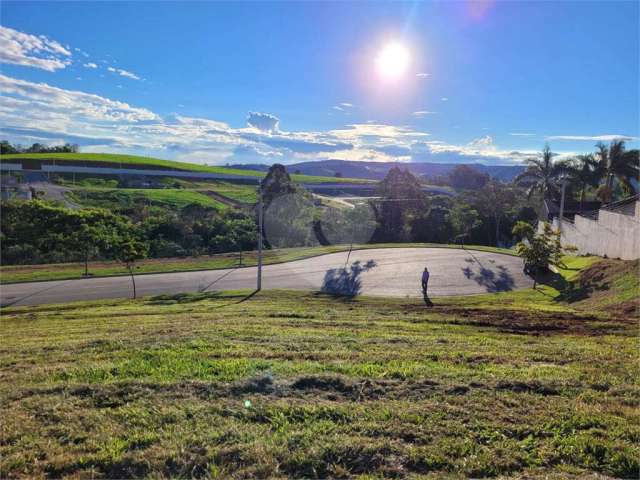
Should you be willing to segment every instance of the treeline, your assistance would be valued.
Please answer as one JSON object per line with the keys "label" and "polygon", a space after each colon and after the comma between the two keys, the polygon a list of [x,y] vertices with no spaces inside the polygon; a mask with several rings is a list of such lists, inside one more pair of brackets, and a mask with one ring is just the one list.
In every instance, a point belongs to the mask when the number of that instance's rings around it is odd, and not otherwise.
{"label": "treeline", "polygon": [[[599,145],[597,153],[557,162],[547,147],[538,158],[530,160],[528,170],[511,183],[503,183],[467,167],[458,167],[449,175],[457,190],[455,195],[425,194],[421,181],[409,172],[398,168],[391,169],[378,187],[379,198],[367,200],[354,208],[318,205],[318,200],[303,188],[293,183],[284,166],[273,165],[262,183],[264,211],[264,239],[266,247],[290,247],[349,243],[392,242],[465,243],[483,245],[512,246],[516,241],[511,231],[519,221],[535,225],[542,199],[559,200],[561,182],[565,182],[567,198],[583,200],[588,195],[608,201],[636,192],[638,177],[638,150],[625,150],[624,142],[612,142],[610,146]],[[153,202],[128,200],[121,203],[108,204],[109,209],[91,208],[74,211],[40,201],[4,203],[2,207],[0,256],[4,265],[85,261],[97,259],[119,259],[123,250],[155,258],[202,255],[255,249],[257,244],[257,210],[218,210],[194,204],[179,208]],[[138,242],[135,249],[122,247],[132,241]]]}
{"label": "treeline", "polygon": [[241,211],[231,210],[221,212],[193,204],[178,210],[170,211],[141,205],[124,212],[113,212],[99,208],[89,208],[73,210],[38,200],[26,202],[5,202],[2,207],[0,252],[3,265],[54,263],[95,260],[118,259],[118,249],[125,240],[134,239],[142,244],[145,255],[155,258],[209,254],[233,251],[254,249],[256,244],[256,226],[253,216]]}
{"label": "treeline", "polygon": [[30,146],[25,146],[18,144],[13,144],[3,139],[0,143],[0,154],[38,153],[77,153],[79,150],[79,146],[75,144],[66,143],[62,145],[49,146],[39,143],[34,143]]}
{"label": "treeline", "polygon": [[380,185],[381,199],[371,201],[376,213],[376,219],[378,226],[373,237],[373,242],[397,242],[468,243],[490,245],[511,245],[513,241],[511,230],[518,221],[534,223],[537,217],[536,211],[518,187],[490,179],[480,188],[468,189],[455,196],[441,195],[429,195],[423,192],[420,183],[410,172],[394,167]]}
{"label": "treeline", "polygon": [[556,161],[555,155],[547,144],[539,156],[526,161],[528,168],[513,181],[527,190],[527,197],[538,194],[544,199],[559,201],[561,194],[561,184],[565,184],[567,198],[584,202],[588,195],[598,199],[604,203],[612,202],[637,193],[640,170],[640,151],[636,149],[627,150],[624,140],[614,140],[608,146],[601,142],[596,144],[596,152]]}

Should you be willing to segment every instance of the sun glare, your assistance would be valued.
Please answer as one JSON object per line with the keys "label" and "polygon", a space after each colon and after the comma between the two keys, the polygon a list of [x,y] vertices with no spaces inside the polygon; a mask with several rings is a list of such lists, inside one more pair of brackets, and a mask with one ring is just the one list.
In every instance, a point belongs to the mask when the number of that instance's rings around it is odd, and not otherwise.
{"label": "sun glare", "polygon": [[402,77],[407,70],[411,60],[410,52],[405,46],[397,42],[386,44],[379,53],[376,59],[376,64],[379,75],[384,79],[389,80],[394,80]]}

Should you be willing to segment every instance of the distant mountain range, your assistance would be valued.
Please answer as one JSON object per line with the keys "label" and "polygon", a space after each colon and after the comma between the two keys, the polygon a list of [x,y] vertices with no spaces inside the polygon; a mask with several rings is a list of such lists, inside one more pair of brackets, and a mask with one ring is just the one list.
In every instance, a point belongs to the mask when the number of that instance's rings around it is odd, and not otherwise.
{"label": "distant mountain range", "polygon": [[[425,163],[368,162],[360,161],[329,160],[302,162],[285,166],[289,172],[308,175],[333,176],[339,172],[343,177],[373,179],[382,179],[392,167],[397,166],[408,170],[418,177],[434,177],[448,175],[458,164],[434,163]],[[479,171],[488,173],[492,177],[504,181],[510,181],[526,168],[520,165],[487,165],[476,163],[468,165]],[[230,165],[234,168],[252,170],[267,171],[270,165],[258,164]]]}

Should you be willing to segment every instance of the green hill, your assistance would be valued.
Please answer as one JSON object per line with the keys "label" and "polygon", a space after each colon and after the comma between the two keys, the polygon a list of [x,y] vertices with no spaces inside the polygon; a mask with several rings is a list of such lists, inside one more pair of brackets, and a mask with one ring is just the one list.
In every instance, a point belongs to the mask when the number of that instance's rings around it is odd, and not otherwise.
{"label": "green hill", "polygon": [[[36,160],[48,163],[70,163],[75,165],[92,166],[96,164],[105,164],[111,167],[116,166],[126,168],[134,168],[139,167],[143,168],[156,167],[163,169],[244,176],[263,177],[264,173],[259,171],[238,169],[219,166],[210,166],[141,156],[101,153],[25,153],[21,154],[8,154],[0,156],[0,162],[8,162],[18,160]],[[336,182],[347,183],[370,183],[372,180],[349,178],[339,178],[324,176],[292,175],[294,181],[305,183],[332,183]]]}

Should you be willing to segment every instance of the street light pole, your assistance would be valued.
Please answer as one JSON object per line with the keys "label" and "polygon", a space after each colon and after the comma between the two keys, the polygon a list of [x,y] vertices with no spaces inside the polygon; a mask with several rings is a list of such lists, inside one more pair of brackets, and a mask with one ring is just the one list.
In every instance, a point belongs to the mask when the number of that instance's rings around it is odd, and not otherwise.
{"label": "street light pole", "polygon": [[262,261],[263,239],[263,202],[262,187],[260,183],[258,190],[258,254],[257,277],[257,285],[256,287],[257,291],[261,291],[262,281]]}

